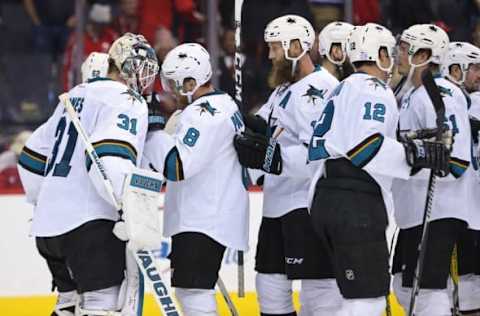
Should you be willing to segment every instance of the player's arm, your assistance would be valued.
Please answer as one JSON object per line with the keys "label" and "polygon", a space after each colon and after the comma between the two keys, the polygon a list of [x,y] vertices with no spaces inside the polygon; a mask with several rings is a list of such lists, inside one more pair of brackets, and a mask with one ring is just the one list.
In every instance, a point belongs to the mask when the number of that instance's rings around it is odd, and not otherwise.
{"label": "player's arm", "polygon": [[[103,104],[99,108],[96,119],[97,123],[91,135],[92,144],[101,160],[112,183],[117,198],[121,196],[123,183],[125,176],[131,171],[132,167],[137,166],[139,157],[142,153],[145,140],[146,131],[148,126],[148,113],[145,104],[138,101],[122,101],[126,104],[112,105]],[[92,162],[87,154],[85,154],[86,166],[89,176],[97,191],[104,199],[110,203],[110,199],[104,187],[101,176],[92,164]]]}
{"label": "player's arm", "polygon": [[36,129],[30,137],[23,148],[18,159],[18,172],[20,176],[27,200],[29,203],[36,204],[37,198],[43,183],[47,168],[47,158],[50,153],[51,149],[47,136],[48,126],[48,121]]}

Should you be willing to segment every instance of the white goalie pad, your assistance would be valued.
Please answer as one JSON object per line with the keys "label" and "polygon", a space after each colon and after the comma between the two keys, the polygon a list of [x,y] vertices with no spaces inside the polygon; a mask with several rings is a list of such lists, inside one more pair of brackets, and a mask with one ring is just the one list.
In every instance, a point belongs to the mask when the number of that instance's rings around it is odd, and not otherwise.
{"label": "white goalie pad", "polygon": [[135,168],[125,179],[122,201],[123,216],[125,223],[127,235],[129,239],[129,248],[133,250],[145,250],[158,249],[161,244],[163,221],[163,216],[160,203],[160,193],[163,181],[163,177],[161,174],[143,169]]}

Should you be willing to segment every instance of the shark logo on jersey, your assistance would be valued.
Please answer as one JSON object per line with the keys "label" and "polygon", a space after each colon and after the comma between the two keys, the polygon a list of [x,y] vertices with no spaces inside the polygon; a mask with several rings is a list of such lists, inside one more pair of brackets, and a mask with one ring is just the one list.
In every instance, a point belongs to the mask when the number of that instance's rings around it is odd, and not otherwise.
{"label": "shark logo on jersey", "polygon": [[386,90],[387,89],[387,85],[382,81],[377,78],[371,78],[365,79],[370,82],[370,84],[374,86],[375,90],[377,87],[381,87]]}
{"label": "shark logo on jersey", "polygon": [[307,96],[309,97],[309,101],[307,102],[313,102],[311,103],[316,104],[315,102],[319,97],[322,101],[324,99],[325,95],[327,92],[327,90],[321,89],[323,90],[318,89],[312,85],[310,84],[309,83],[309,88],[303,96]]}
{"label": "shark logo on jersey", "polygon": [[216,108],[212,107],[208,101],[195,105],[199,107],[198,109],[201,115],[204,113],[208,113],[214,116],[214,114],[219,113]]}
{"label": "shark logo on jersey", "polygon": [[441,98],[448,96],[452,97],[453,93],[451,89],[443,87],[443,86],[438,85],[439,90],[440,94],[443,97]]}
{"label": "shark logo on jersey", "polygon": [[141,102],[142,102],[143,99],[142,96],[131,89],[129,89],[124,92],[120,93],[123,95],[123,94],[128,95],[129,98],[131,99],[132,103],[136,100],[136,101]]}

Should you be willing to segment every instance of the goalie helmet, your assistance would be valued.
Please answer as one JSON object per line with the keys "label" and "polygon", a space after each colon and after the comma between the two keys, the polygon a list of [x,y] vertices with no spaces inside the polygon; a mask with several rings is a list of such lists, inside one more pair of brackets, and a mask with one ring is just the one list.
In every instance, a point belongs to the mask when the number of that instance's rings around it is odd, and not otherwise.
{"label": "goalie helmet", "polygon": [[[448,47],[448,51],[444,59],[444,61],[441,67],[442,75],[446,77],[452,81],[458,84],[462,84],[465,79],[470,65],[473,64],[480,64],[480,48],[477,47],[467,42],[451,42]],[[450,67],[453,65],[459,65],[462,72],[462,77],[460,80],[456,80],[453,76],[450,75]]]}
{"label": "goalie helmet", "polygon": [[[312,48],[315,40],[315,33],[311,24],[303,17],[296,15],[286,15],[275,19],[268,24],[265,30],[264,37],[265,42],[269,43],[274,42],[280,42],[285,53],[285,58],[293,62],[292,68],[292,72],[294,72],[298,60]],[[288,53],[292,40],[299,40],[303,52],[297,57],[291,57]]]}
{"label": "goalie helmet", "polygon": [[89,80],[100,77],[106,77],[108,73],[108,69],[109,65],[108,61],[109,55],[104,53],[92,52],[86,59],[81,66],[82,82],[86,82]]}
{"label": "goalie helmet", "polygon": [[[338,22],[332,22],[323,28],[318,37],[319,39],[319,51],[320,55],[325,56],[328,60],[334,64],[338,65],[342,65],[345,61],[346,57],[346,46],[347,38],[352,30],[353,30],[354,26],[348,23],[344,22],[336,21]],[[343,52],[343,59],[340,61],[336,61],[332,59],[330,55],[331,49],[333,44],[340,44],[341,48]]]}
{"label": "goalie helmet", "polygon": [[[395,39],[390,31],[386,28],[380,25],[373,23],[368,23],[362,26],[355,26],[347,39],[347,54],[351,62],[369,61],[374,62],[383,71],[390,73],[394,63],[393,56],[393,52],[395,45]],[[390,65],[387,69],[381,66],[379,58],[379,53],[381,48],[386,48],[390,61]]]}
{"label": "goalie helmet", "polygon": [[[169,52],[166,56],[163,63],[161,72],[162,86],[166,91],[171,91],[175,89],[182,95],[187,96],[189,103],[192,103],[192,97],[198,88],[209,81],[212,76],[212,69],[210,61],[210,55],[204,47],[196,43],[187,43],[178,46]],[[190,91],[185,91],[183,86],[185,79],[195,79],[195,87]]]}
{"label": "goalie helmet", "polygon": [[[400,38],[401,41],[409,44],[408,55],[409,65],[416,67],[423,66],[431,62],[436,64],[441,65],[448,50],[449,40],[447,33],[438,26],[431,24],[418,24],[412,26],[405,30],[403,32]],[[431,51],[431,55],[429,59],[423,63],[416,65],[412,63],[412,57],[421,49],[427,49]]]}
{"label": "goalie helmet", "polygon": [[156,55],[154,50],[143,36],[130,33],[125,33],[122,37],[118,38],[111,46],[108,53],[110,58],[118,69],[123,80],[124,79],[129,87],[141,94],[147,88],[152,84],[159,69]]}

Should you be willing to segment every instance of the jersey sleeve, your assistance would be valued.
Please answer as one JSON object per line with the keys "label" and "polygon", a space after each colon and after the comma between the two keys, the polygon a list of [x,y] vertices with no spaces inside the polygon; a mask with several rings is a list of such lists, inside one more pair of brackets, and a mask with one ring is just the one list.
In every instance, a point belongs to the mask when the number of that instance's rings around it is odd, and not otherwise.
{"label": "jersey sleeve", "polygon": [[370,173],[396,178],[408,179],[410,175],[411,169],[407,162],[404,146],[396,138],[396,132],[399,116],[395,100],[392,96],[392,100],[366,100],[356,118],[358,122],[358,128],[352,129],[352,141],[348,147],[347,156],[353,164],[358,167],[363,168]]}
{"label": "jersey sleeve", "polygon": [[51,145],[48,139],[48,129],[49,131],[48,121],[35,130],[26,143],[22,150],[18,159],[18,169],[27,200],[29,203],[36,204],[37,198],[39,193],[46,173],[47,165],[47,158],[51,151]]}
{"label": "jersey sleeve", "polygon": [[[139,165],[145,140],[148,123],[148,117],[146,105],[142,99],[142,102],[137,102],[127,101],[123,104],[112,106],[104,104],[100,107],[96,116],[96,123],[91,134],[90,139],[97,154],[103,163],[108,176],[112,183],[114,191],[117,197],[121,197],[124,178],[131,171],[132,167]],[[86,154],[86,166],[90,177],[95,187],[101,196],[107,201],[111,203],[109,196],[103,185],[103,179],[94,165],[93,167],[90,157]]]}

